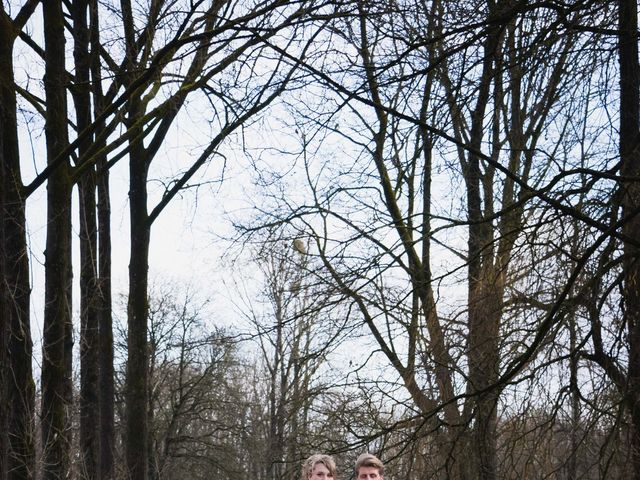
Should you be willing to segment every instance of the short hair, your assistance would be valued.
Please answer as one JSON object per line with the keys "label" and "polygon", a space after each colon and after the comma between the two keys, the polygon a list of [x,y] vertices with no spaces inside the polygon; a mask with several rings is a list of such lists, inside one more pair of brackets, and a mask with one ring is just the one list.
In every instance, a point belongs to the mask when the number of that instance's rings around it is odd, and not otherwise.
{"label": "short hair", "polygon": [[303,464],[302,473],[302,480],[308,480],[312,473],[315,466],[320,463],[324,465],[329,471],[331,475],[335,478],[337,478],[337,470],[336,465],[332,457],[328,455],[324,454],[313,454],[305,460]]}
{"label": "short hair", "polygon": [[355,465],[355,469],[356,477],[359,473],[359,468],[364,467],[377,468],[379,475],[384,475],[384,465],[381,460],[374,455],[370,453],[362,453],[357,459]]}

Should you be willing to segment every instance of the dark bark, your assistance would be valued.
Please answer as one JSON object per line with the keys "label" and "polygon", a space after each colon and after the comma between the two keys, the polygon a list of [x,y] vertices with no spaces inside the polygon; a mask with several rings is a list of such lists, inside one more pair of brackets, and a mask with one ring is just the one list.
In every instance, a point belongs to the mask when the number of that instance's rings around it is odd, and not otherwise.
{"label": "dark bark", "polygon": [[[3,365],[0,369],[0,479],[5,480],[7,477],[7,469],[9,445],[8,428],[9,411],[8,406],[8,383],[9,374],[8,361],[7,349],[8,347],[8,336],[10,331],[8,323],[8,309],[9,305],[6,298],[3,294],[0,300],[0,365]],[[3,251],[0,251],[0,278],[5,278],[6,266],[5,255]],[[4,240],[4,218],[0,218],[0,241]],[[0,208],[4,208],[4,188],[0,188]],[[0,167],[0,174],[4,176],[4,170]]]}
{"label": "dark bark", "polygon": [[[504,277],[510,249],[506,247],[502,255],[494,245],[494,233],[491,219],[493,198],[486,192],[492,175],[483,176],[480,158],[474,153],[469,153],[463,173],[467,190],[468,242],[468,344],[469,378],[468,391],[471,395],[472,414],[474,423],[470,443],[471,460],[469,464],[478,479],[489,480],[497,478],[497,413],[499,366],[500,360],[499,337],[505,281]],[[500,40],[504,26],[493,21],[499,17],[498,5],[491,0],[487,2],[489,25],[487,29],[483,52],[482,73],[471,121],[470,140],[471,152],[480,152],[485,131],[485,116],[490,103],[491,87],[496,80]],[[511,197],[502,201],[512,202]]]}
{"label": "dark bark", "polygon": [[0,242],[0,272],[3,283],[0,293],[0,361],[1,368],[0,453],[0,478],[21,479],[33,479],[34,465],[34,418],[35,390],[32,375],[32,346],[29,309],[30,293],[29,274],[25,222],[25,198],[22,191],[16,112],[16,97],[13,74],[13,47],[17,28],[2,9],[0,13],[0,133]]}
{"label": "dark bark", "polygon": [[[96,196],[95,168],[93,164],[85,168],[83,164],[89,161],[86,157],[91,145],[91,136],[86,136],[78,145],[79,166],[83,167],[83,172],[78,182],[79,203],[80,269],[80,319],[81,325],[80,348],[81,375],[80,396],[80,425],[81,477],[88,479],[100,478],[100,429],[95,427],[100,424],[98,378],[99,374],[98,289]],[[87,21],[88,5],[87,0],[75,0],[72,5],[75,77],[72,91],[76,115],[76,126],[78,133],[84,131],[91,123],[89,34]]]}
{"label": "dark bark", "polygon": [[[150,225],[147,210],[147,184],[148,164],[144,147],[140,139],[135,139],[130,144],[130,189],[129,193],[130,209],[130,246],[131,250],[129,268],[128,326],[127,347],[128,353],[125,389],[125,401],[126,415],[125,438],[126,461],[129,478],[133,480],[146,480],[148,475],[148,384],[149,360],[147,335],[148,325],[148,304],[147,300],[148,278],[148,257],[150,237]],[[139,104],[134,98],[129,111],[132,118],[139,118]]]}
{"label": "dark bark", "polygon": [[148,387],[148,354],[147,335],[148,313],[147,293],[148,279],[148,255],[150,235],[147,211],[147,193],[146,188],[147,168],[142,145],[132,145],[130,165],[130,198],[131,234],[130,238],[131,250],[129,269],[128,332],[128,354],[125,389],[126,415],[125,438],[126,460],[129,477],[133,480],[146,480],[148,469]]}
{"label": "dark bark", "polygon": [[[149,467],[148,424],[148,367],[149,361],[147,336],[148,322],[148,305],[147,298],[148,276],[148,257],[150,237],[150,227],[147,209],[147,184],[148,164],[147,157],[141,136],[143,131],[137,122],[143,114],[140,99],[134,97],[129,100],[127,107],[132,136],[129,143],[130,153],[129,165],[130,183],[129,197],[130,207],[130,247],[127,345],[128,356],[126,368],[125,397],[126,419],[124,444],[128,477],[132,480],[147,480]],[[122,8],[126,48],[126,71],[125,84],[131,84],[135,78],[138,49],[135,39],[133,16],[130,1],[122,0]]]}
{"label": "dark bark", "polygon": [[[99,477],[104,480],[112,480],[114,472],[114,449],[115,437],[114,414],[114,371],[113,330],[111,309],[112,305],[111,280],[111,246],[109,172],[107,168],[107,157],[103,154],[96,159],[97,215],[97,235],[98,239],[97,252],[98,257],[97,262],[98,274],[96,296],[96,311],[98,326],[98,383],[99,422],[99,460]],[[90,0],[88,4],[89,8],[89,27],[90,61],[89,68],[92,81],[90,86],[94,107],[94,117],[99,118],[105,109],[105,100],[102,88],[102,76],[100,60],[100,41],[98,4],[96,0]],[[103,140],[94,140],[94,150],[103,151],[107,143]],[[102,132],[105,128],[104,121],[97,121],[95,127],[96,132]],[[96,138],[103,138],[99,134]]]}
{"label": "dark bark", "polygon": [[[72,398],[71,377],[72,326],[71,321],[71,186],[69,164],[65,161],[51,173],[47,187],[47,235],[45,257],[45,299],[42,371],[42,424],[43,480],[68,478],[70,474],[70,435],[69,412]],[[64,22],[61,2],[43,2],[43,13],[45,45],[45,73],[44,82],[47,106],[45,124],[45,130],[48,164],[52,163],[68,144],[67,125],[65,53]]]}
{"label": "dark bark", "polygon": [[620,106],[620,170],[622,177],[622,212],[626,220],[622,230],[625,239],[624,246],[624,284],[623,289],[625,321],[628,329],[629,353],[628,382],[626,398],[631,417],[632,431],[631,443],[633,468],[635,478],[640,478],[640,281],[640,250],[637,246],[640,241],[640,217],[637,213],[640,203],[640,183],[637,179],[640,175],[640,68],[638,60],[637,19],[638,9],[636,0],[619,0],[619,14]]}
{"label": "dark bark", "polygon": [[[111,249],[110,216],[109,177],[107,170],[101,170],[98,180],[98,211],[99,259],[99,308],[98,312],[99,322],[99,341],[100,355],[99,376],[100,434],[100,475],[103,480],[109,480],[113,478],[114,472],[114,449],[115,437],[114,414],[114,370],[113,361],[114,357],[113,334],[111,307],[112,302],[111,285]],[[101,162],[98,167],[104,167],[106,162]]]}

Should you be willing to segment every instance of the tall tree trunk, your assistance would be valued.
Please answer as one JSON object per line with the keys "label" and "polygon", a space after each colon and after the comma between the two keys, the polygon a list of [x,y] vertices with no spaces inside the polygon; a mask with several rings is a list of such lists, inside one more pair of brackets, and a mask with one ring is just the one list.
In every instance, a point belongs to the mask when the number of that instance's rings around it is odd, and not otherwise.
{"label": "tall tree trunk", "polygon": [[[9,375],[8,356],[7,352],[8,346],[9,327],[8,322],[9,317],[8,310],[9,305],[8,298],[4,293],[0,293],[0,333],[0,441],[0,480],[5,480],[7,477],[9,443],[8,430],[9,411],[8,406],[8,384]],[[6,264],[4,248],[4,214],[0,214],[0,278],[5,278],[5,273],[7,269]],[[4,195],[4,185],[0,190],[0,208],[4,210],[4,206],[6,202]],[[4,178],[4,167],[0,166],[0,175]],[[1,119],[0,121],[0,129],[3,125]],[[0,165],[2,165],[2,161],[0,158]]]}
{"label": "tall tree trunk", "polygon": [[[497,475],[496,451],[497,395],[490,387],[497,381],[499,373],[498,334],[501,311],[501,291],[496,285],[499,279],[493,275],[493,234],[491,221],[484,217],[482,203],[482,175],[479,155],[469,153],[464,176],[467,192],[467,210],[469,225],[468,248],[468,332],[469,391],[472,395],[474,425],[470,444],[473,462],[472,468],[478,479],[487,480],[495,479]],[[484,55],[481,78],[471,124],[470,141],[472,152],[481,150],[484,131],[484,120],[490,97],[490,88],[495,76],[495,58],[499,42],[500,26],[495,24],[488,27],[483,51]],[[493,0],[488,0],[488,20],[494,16],[496,7]]]}
{"label": "tall tree trunk", "polygon": [[[128,355],[126,373],[125,395],[126,413],[125,440],[126,460],[129,478],[133,480],[147,480],[149,463],[148,454],[149,425],[148,408],[148,391],[149,357],[147,333],[148,329],[148,259],[150,236],[150,222],[147,209],[147,183],[148,167],[147,154],[141,139],[141,132],[138,126],[134,126],[133,139],[130,143],[130,160],[129,164],[130,184],[129,196],[130,204],[130,249],[128,313]],[[134,124],[141,114],[140,101],[134,98],[129,102],[129,116]]]}
{"label": "tall tree trunk", "polygon": [[[81,375],[80,396],[80,429],[81,473],[82,477],[90,480],[99,478],[100,438],[100,430],[95,427],[100,424],[98,380],[99,372],[98,301],[97,237],[95,165],[85,166],[87,153],[91,145],[91,137],[87,136],[78,146],[79,167],[83,169],[78,184],[79,201],[80,271],[80,319],[81,325],[80,348]],[[74,0],[72,10],[74,48],[75,82],[72,90],[76,116],[76,128],[79,136],[91,123],[89,35],[87,22],[88,6],[87,0]]]}
{"label": "tall tree trunk", "polygon": [[[97,198],[98,276],[96,313],[98,320],[98,364],[99,380],[98,392],[100,444],[99,462],[100,476],[101,480],[112,480],[114,472],[114,450],[115,438],[114,411],[115,391],[113,358],[114,360],[113,342],[111,276],[111,248],[109,172],[107,168],[107,157],[101,153],[96,161],[97,169]],[[105,102],[102,86],[102,76],[100,60],[100,50],[99,12],[97,0],[89,0],[89,28],[91,88],[94,106],[94,118],[98,118],[105,108]],[[96,146],[98,151],[103,151],[106,144],[104,140]],[[104,130],[104,122],[96,126],[96,132]]]}
{"label": "tall tree trunk", "polygon": [[[130,256],[127,319],[128,330],[127,335],[127,356],[125,387],[125,426],[124,445],[128,478],[132,480],[147,480],[149,467],[148,448],[149,435],[148,418],[148,370],[149,358],[147,334],[148,314],[147,290],[148,284],[148,256],[150,237],[150,228],[147,207],[147,183],[148,166],[144,146],[140,137],[141,131],[135,122],[140,118],[142,110],[140,100],[133,96],[128,103],[129,126],[132,130],[132,139],[129,143]],[[126,85],[130,85],[135,77],[138,48],[135,39],[135,28],[131,4],[129,0],[121,0],[126,50],[126,71],[124,81]]]}
{"label": "tall tree trunk", "polygon": [[640,247],[640,216],[638,212],[640,205],[640,183],[637,179],[640,175],[640,68],[638,60],[638,26],[637,22],[638,8],[636,0],[619,0],[619,31],[620,91],[620,155],[622,182],[622,211],[626,221],[622,230],[625,238],[624,247],[624,313],[629,337],[629,355],[627,405],[630,411],[632,428],[632,459],[635,478],[640,479]]}
{"label": "tall tree trunk", "polygon": [[45,71],[44,82],[47,108],[46,113],[45,129],[48,164],[59,163],[50,176],[47,188],[47,234],[45,258],[45,299],[42,372],[42,413],[43,480],[67,479],[70,474],[70,438],[69,411],[72,399],[71,378],[72,329],[71,316],[71,186],[68,159],[57,159],[68,144],[66,90],[64,20],[61,2],[51,1],[43,3],[43,14],[45,45]]}
{"label": "tall tree trunk", "polygon": [[130,240],[131,250],[129,270],[128,329],[128,354],[126,374],[125,395],[126,408],[125,445],[128,473],[130,480],[147,480],[148,464],[148,387],[148,346],[147,335],[148,313],[147,291],[148,281],[148,257],[150,234],[147,211],[147,193],[146,189],[147,167],[142,147],[139,145],[131,151],[130,166],[130,201],[131,235]]}
{"label": "tall tree trunk", "polygon": [[0,478],[20,479],[24,480],[34,478],[34,415],[35,391],[32,373],[32,346],[29,309],[30,291],[25,219],[25,200],[22,191],[16,111],[16,94],[13,75],[13,49],[16,31],[5,11],[0,9],[0,133],[0,246],[0,274],[3,284],[0,290],[0,362],[1,367],[0,428]]}
{"label": "tall tree trunk", "polygon": [[99,319],[99,334],[100,362],[99,369],[100,441],[100,477],[104,480],[112,480],[114,473],[114,447],[115,441],[114,408],[115,393],[113,360],[114,356],[111,306],[112,302],[111,285],[111,249],[109,176],[105,166],[106,162],[100,162],[98,166],[100,173],[98,179],[98,198],[99,272],[99,288],[100,300],[98,313]]}

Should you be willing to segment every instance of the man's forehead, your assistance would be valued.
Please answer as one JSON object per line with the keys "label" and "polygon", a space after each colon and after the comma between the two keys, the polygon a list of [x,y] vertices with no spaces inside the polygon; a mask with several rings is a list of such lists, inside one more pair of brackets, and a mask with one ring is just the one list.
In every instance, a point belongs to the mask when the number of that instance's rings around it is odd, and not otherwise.
{"label": "man's forehead", "polygon": [[378,473],[379,475],[379,469],[378,467],[370,466],[360,466],[358,470],[359,473],[365,473],[365,472],[369,474],[372,473]]}

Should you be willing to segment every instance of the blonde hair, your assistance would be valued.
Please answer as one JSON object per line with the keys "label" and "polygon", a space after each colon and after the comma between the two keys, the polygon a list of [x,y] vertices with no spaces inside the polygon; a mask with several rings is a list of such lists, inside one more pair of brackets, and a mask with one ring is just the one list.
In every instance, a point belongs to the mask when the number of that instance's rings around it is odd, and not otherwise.
{"label": "blonde hair", "polygon": [[332,477],[337,478],[337,472],[336,465],[332,457],[328,455],[322,454],[315,454],[307,458],[303,464],[302,473],[302,480],[308,480],[310,477],[316,464],[320,463],[326,467],[329,471]]}
{"label": "blonde hair", "polygon": [[364,467],[377,468],[379,475],[383,476],[384,470],[384,464],[377,457],[372,454],[368,453],[363,453],[357,458],[355,466],[355,470],[356,476],[358,476],[360,467]]}

